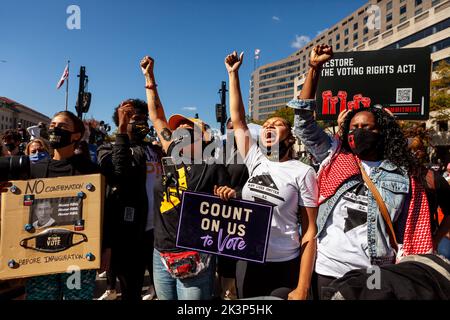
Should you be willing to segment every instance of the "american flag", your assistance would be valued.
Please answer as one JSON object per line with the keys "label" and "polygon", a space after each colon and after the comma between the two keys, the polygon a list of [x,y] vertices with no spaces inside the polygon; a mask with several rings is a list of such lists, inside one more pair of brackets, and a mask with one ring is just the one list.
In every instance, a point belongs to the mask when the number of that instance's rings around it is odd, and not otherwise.
{"label": "american flag", "polygon": [[59,89],[64,83],[67,78],[68,78],[69,74],[69,69],[67,64],[66,66],[60,80],[59,81],[57,85],[57,89]]}

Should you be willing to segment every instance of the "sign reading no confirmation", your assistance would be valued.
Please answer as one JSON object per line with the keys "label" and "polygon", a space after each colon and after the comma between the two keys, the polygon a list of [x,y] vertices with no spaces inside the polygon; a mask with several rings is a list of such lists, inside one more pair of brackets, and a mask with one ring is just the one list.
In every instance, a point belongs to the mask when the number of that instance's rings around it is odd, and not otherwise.
{"label": "sign reading no confirmation", "polygon": [[29,277],[66,272],[70,268],[75,266],[81,270],[96,269],[100,268],[101,246],[101,225],[103,209],[104,179],[100,174],[14,181],[14,187],[1,195],[0,236],[0,280]]}

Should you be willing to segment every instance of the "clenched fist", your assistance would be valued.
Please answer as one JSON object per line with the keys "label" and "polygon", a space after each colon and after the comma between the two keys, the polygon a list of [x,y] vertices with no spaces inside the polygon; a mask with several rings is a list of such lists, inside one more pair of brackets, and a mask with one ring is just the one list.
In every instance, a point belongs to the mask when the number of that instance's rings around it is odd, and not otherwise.
{"label": "clenched fist", "polygon": [[151,76],[153,75],[154,59],[148,56],[145,56],[141,61],[140,63],[141,69],[145,77],[146,76]]}
{"label": "clenched fist", "polygon": [[333,55],[332,47],[331,46],[322,44],[323,45],[319,45],[315,46],[311,52],[310,59],[310,66],[314,68],[319,68],[325,63],[331,59]]}
{"label": "clenched fist", "polygon": [[236,51],[229,55],[225,58],[225,63],[228,73],[230,73],[238,71],[243,61],[243,58],[244,54],[242,51],[238,58],[238,56]]}

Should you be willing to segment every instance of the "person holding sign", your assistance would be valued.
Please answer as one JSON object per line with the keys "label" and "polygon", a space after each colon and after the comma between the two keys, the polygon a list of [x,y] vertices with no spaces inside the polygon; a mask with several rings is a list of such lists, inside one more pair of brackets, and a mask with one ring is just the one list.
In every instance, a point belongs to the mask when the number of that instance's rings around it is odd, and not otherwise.
{"label": "person holding sign", "polygon": [[212,194],[215,185],[224,186],[230,179],[223,164],[208,164],[204,155],[206,149],[211,141],[211,136],[205,123],[199,119],[188,118],[181,115],[173,115],[167,122],[164,110],[158,95],[157,86],[153,70],[154,60],[146,55],[141,61],[140,65],[145,78],[149,115],[162,146],[163,150],[169,157],[162,157],[163,176],[161,180],[155,183],[155,206],[160,210],[155,214],[154,253],[153,263],[154,267],[154,285],[159,300],[207,300],[212,298],[215,268],[215,260],[211,255],[197,252],[183,250],[176,247],[176,239],[183,191],[203,192]]}
{"label": "person holding sign", "polygon": [[[100,168],[95,164],[81,155],[76,155],[75,150],[83,135],[85,128],[83,122],[71,112],[67,111],[63,111],[56,114],[51,121],[48,132],[50,145],[54,151],[53,159],[45,159],[31,165],[30,170],[30,179],[83,175],[98,173]],[[71,276],[71,273],[64,273],[33,277],[28,279],[26,285],[26,300],[92,300],[94,295],[96,270],[82,270],[80,274],[81,280],[81,289],[73,288],[69,288],[67,279]]]}
{"label": "person holding sign", "polygon": [[[226,57],[225,64],[229,75],[230,87],[230,113],[235,133],[235,137],[238,149],[248,169],[250,178],[246,183],[242,191],[242,199],[273,205],[274,209],[267,252],[266,263],[262,264],[251,262],[239,261],[238,270],[242,267],[246,268],[241,286],[243,291],[240,295],[244,297],[268,296],[275,290],[282,287],[294,289],[289,294],[289,299],[296,299],[303,300],[308,298],[316,248],[316,243],[314,236],[316,232],[317,198],[318,193],[315,172],[311,167],[292,159],[292,147],[295,142],[289,123],[282,118],[276,117],[268,119],[264,124],[259,147],[252,139],[245,118],[245,111],[240,89],[238,72],[243,60],[243,53],[239,56],[234,52]],[[235,191],[226,187],[216,189],[216,194],[225,200],[235,196]],[[299,230],[301,225],[301,237]]]}
{"label": "person holding sign", "polygon": [[370,268],[374,265],[393,264],[398,256],[425,253],[432,251],[429,209],[424,190],[412,175],[414,163],[411,153],[407,149],[407,143],[394,117],[381,108],[375,107],[342,111],[338,120],[341,124],[341,133],[336,137],[330,137],[318,126],[313,116],[315,108],[315,93],[322,65],[331,59],[333,52],[329,45],[317,45],[311,52],[309,64],[310,68],[299,97],[289,102],[288,106],[295,109],[295,121],[294,132],[321,166],[318,173],[319,192],[318,233],[318,247],[313,289],[316,298],[323,297],[323,288],[328,287],[331,282],[352,270]]}

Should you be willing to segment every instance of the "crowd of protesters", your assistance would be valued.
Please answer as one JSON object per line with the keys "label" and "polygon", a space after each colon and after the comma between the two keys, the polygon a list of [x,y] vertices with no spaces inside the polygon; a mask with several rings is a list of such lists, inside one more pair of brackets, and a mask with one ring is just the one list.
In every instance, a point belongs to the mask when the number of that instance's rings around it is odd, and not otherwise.
{"label": "crowd of protesters", "polygon": [[[322,65],[333,57],[332,47],[321,44],[312,49],[309,64],[310,68],[300,95],[286,105],[295,110],[294,127],[285,118],[271,117],[263,124],[259,139],[252,136],[246,122],[245,111],[240,89],[239,70],[243,62],[243,54],[233,53],[224,58],[230,86],[230,118],[227,123],[226,148],[212,135],[208,124],[199,119],[176,115],[167,117],[158,93],[153,59],[147,56],[140,61],[147,101],[128,99],[119,103],[111,112],[117,131],[112,141],[107,140],[107,125],[93,121],[82,121],[69,111],[58,112],[48,125],[41,123],[28,129],[6,130],[1,137],[1,155],[5,157],[27,155],[31,162],[31,178],[46,178],[101,173],[106,177],[106,185],[102,247],[102,268],[97,272],[106,275],[107,289],[99,300],[113,300],[118,298],[116,284],[118,278],[122,300],[180,300],[241,299],[274,296],[295,300],[324,299],[332,286],[352,296],[346,284],[349,276],[358,281],[358,271],[377,266],[388,272],[409,256],[440,254],[449,259],[450,202],[449,165],[444,175],[426,167],[426,150],[418,139],[405,137],[391,112],[378,106],[341,112],[338,119],[339,133],[330,137],[317,123],[314,118],[316,89]],[[264,264],[234,259],[177,248],[176,242],[183,191],[203,192],[216,195],[226,202],[233,198],[269,204],[274,208],[267,249],[267,258]],[[64,285],[68,275],[63,273],[27,278],[25,298],[30,300],[93,299],[96,282],[96,270],[83,270],[81,290],[69,289]],[[297,139],[304,145],[315,168],[295,159],[293,147]],[[264,177],[268,177],[277,194],[251,187]],[[193,266],[181,274],[172,265],[173,261],[191,261]],[[175,170],[168,175],[165,168],[167,156],[182,160],[170,166]],[[145,272],[150,276],[149,290],[143,293]],[[404,272],[415,272],[412,266],[403,264]],[[3,192],[7,184],[2,182],[0,188]],[[225,161],[213,161],[222,155]],[[219,151],[210,145],[222,146]]]}

